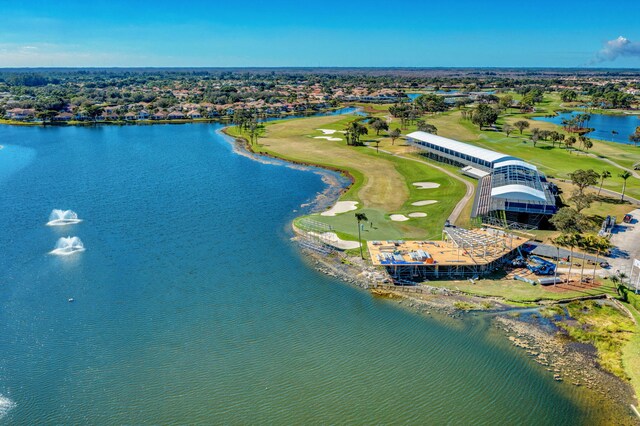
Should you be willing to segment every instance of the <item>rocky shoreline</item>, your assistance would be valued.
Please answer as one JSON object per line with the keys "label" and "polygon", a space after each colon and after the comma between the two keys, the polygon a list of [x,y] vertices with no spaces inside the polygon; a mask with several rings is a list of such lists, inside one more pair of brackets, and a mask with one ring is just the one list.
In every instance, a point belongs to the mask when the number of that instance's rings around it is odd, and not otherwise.
{"label": "rocky shoreline", "polygon": [[[587,388],[591,397],[595,403],[607,408],[607,413],[614,413],[615,419],[610,419],[612,424],[639,425],[640,421],[630,406],[636,403],[635,393],[629,382],[625,381],[602,369],[599,364],[597,351],[592,345],[573,342],[562,332],[539,323],[531,317],[517,315],[518,310],[502,301],[457,293],[443,288],[427,286],[427,293],[416,294],[390,290],[386,286],[381,291],[378,287],[380,272],[358,257],[338,252],[325,256],[301,246],[300,250],[308,263],[321,273],[362,289],[368,290],[375,296],[387,298],[412,311],[427,316],[446,317],[463,321],[470,313],[458,307],[459,302],[475,306],[472,314],[492,313],[491,325],[505,336],[513,346],[521,349],[535,362],[543,366],[556,381],[566,383],[567,385]],[[531,309],[518,308],[522,311]],[[541,304],[541,308],[549,305]]]}

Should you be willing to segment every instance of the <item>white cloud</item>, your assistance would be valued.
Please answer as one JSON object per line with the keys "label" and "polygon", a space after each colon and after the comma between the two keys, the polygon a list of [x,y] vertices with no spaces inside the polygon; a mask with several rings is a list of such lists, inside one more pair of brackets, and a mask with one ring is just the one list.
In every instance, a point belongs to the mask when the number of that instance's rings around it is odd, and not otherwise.
{"label": "white cloud", "polygon": [[7,43],[0,43],[0,67],[54,67],[119,66],[142,65],[147,62],[152,66],[157,66],[158,58],[148,56],[109,52],[103,52],[95,50],[88,51],[76,45],[64,45],[48,43],[32,43],[28,45]]}
{"label": "white cloud", "polygon": [[591,64],[595,64],[604,62],[613,61],[620,57],[633,57],[640,58],[640,43],[631,41],[623,36],[619,36],[618,38],[606,42],[602,49],[596,53],[593,59],[591,60]]}

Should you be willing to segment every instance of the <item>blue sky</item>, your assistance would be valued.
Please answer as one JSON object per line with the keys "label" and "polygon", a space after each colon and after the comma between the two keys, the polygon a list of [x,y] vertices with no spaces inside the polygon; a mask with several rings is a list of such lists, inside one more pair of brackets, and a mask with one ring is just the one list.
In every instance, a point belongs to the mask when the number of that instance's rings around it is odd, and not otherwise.
{"label": "blue sky", "polygon": [[[591,65],[606,67],[640,67],[640,0],[610,2],[585,0],[527,1],[384,1],[243,1],[192,1],[50,0],[12,1],[0,0],[0,67],[41,66],[338,66],[406,67],[459,66],[571,67]],[[606,51],[598,53],[608,41],[612,41]]]}

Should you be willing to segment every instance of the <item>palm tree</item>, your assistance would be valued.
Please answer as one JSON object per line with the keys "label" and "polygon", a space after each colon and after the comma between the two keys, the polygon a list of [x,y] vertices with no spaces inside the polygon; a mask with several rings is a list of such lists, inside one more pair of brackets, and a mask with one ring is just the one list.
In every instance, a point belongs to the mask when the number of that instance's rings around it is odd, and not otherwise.
{"label": "palm tree", "polygon": [[595,242],[589,239],[587,234],[587,236],[583,238],[581,238],[578,242],[578,246],[583,249],[582,262],[581,266],[580,281],[578,282],[582,283],[583,281],[584,271],[585,265],[587,261],[586,256],[586,251],[591,248],[591,244],[594,244]]}
{"label": "palm tree", "polygon": [[603,170],[601,174],[600,173],[601,182],[598,193],[599,196],[605,179],[611,177],[611,173],[607,170]]}
{"label": "palm tree", "polygon": [[615,275],[612,275],[608,277],[612,283],[612,284],[616,289],[618,295],[620,295],[620,289],[619,285],[620,281],[619,277]]}
{"label": "palm tree", "polygon": [[594,265],[593,276],[593,281],[595,282],[596,273],[596,269],[599,263],[599,257],[602,252],[605,252],[611,248],[612,246],[611,242],[607,238],[593,234],[591,234],[586,237],[590,240],[590,245],[591,249],[596,251],[596,260]]}
{"label": "palm tree", "polygon": [[573,264],[573,251],[575,247],[579,244],[580,238],[579,234],[574,232],[562,234],[553,241],[560,246],[570,248],[570,261],[569,266],[568,277],[567,282],[570,278]]}
{"label": "palm tree", "polygon": [[622,201],[624,201],[624,195],[625,195],[627,179],[633,175],[628,171],[624,171],[624,172],[618,175],[618,176],[622,178],[624,182],[623,184],[623,188],[621,198]]}
{"label": "palm tree", "polygon": [[361,222],[363,221],[367,222],[369,220],[368,219],[365,213],[355,213],[355,215],[358,225],[358,240],[360,244],[360,250],[361,258],[364,259],[361,237]]}
{"label": "palm tree", "polygon": [[573,136],[568,136],[570,137],[565,138],[564,142],[567,150],[568,149],[571,148],[576,142],[576,138]]}

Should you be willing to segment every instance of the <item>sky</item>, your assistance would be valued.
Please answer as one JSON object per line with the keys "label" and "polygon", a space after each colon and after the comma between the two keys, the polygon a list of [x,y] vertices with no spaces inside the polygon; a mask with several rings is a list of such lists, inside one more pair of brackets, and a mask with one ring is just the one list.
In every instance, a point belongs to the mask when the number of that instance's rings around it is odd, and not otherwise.
{"label": "sky", "polygon": [[585,67],[640,68],[640,0],[594,1],[590,0],[520,1],[463,0],[445,1],[372,0],[368,1],[227,1],[65,0],[0,0],[0,67],[280,67],[287,66],[310,67],[328,66],[345,67]]}

